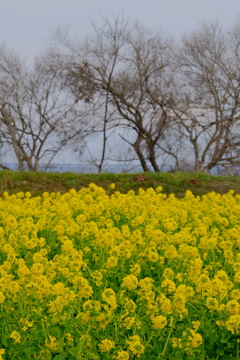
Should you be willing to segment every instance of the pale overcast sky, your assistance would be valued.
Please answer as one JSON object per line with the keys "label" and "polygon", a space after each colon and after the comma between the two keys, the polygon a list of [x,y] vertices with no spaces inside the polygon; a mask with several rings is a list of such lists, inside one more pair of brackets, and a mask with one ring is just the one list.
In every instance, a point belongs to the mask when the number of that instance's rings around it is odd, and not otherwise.
{"label": "pale overcast sky", "polygon": [[59,25],[71,24],[73,34],[80,38],[91,32],[91,25],[90,18],[97,24],[101,23],[101,14],[110,17],[119,13],[123,13],[126,18],[131,17],[132,20],[138,20],[150,28],[160,28],[165,32],[177,36],[196,28],[198,24],[204,21],[213,21],[217,18],[226,26],[233,24],[236,19],[240,16],[240,0],[117,0],[119,1],[111,0],[0,0],[0,43],[4,42],[9,46],[19,52],[21,56],[27,57],[30,61],[51,42],[51,32]]}

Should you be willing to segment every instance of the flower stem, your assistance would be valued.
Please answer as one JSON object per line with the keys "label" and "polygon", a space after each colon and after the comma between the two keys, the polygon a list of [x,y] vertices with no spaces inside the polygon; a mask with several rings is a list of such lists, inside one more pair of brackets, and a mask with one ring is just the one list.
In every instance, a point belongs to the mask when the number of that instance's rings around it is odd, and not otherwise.
{"label": "flower stem", "polygon": [[[82,348],[86,340],[86,339],[85,337],[80,341],[77,353],[78,357],[80,355]],[[87,329],[86,333],[83,335],[87,336],[90,331],[91,327],[91,324],[90,324]]]}
{"label": "flower stem", "polygon": [[164,348],[161,354],[162,355],[164,355],[167,348],[168,343],[173,329],[175,324],[175,321],[174,321],[170,329],[167,339],[165,343]]}

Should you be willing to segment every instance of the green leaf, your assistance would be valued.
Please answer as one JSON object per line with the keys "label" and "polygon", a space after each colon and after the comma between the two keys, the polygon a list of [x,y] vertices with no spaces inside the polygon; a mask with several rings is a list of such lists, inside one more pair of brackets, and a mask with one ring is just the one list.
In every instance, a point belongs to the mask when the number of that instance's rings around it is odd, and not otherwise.
{"label": "green leaf", "polygon": [[9,340],[5,337],[2,338],[2,344],[5,345],[3,346],[7,348],[9,344]]}
{"label": "green leaf", "polygon": [[19,360],[23,360],[26,359],[26,354],[21,354],[23,353],[17,355],[19,356],[17,357]]}
{"label": "green leaf", "polygon": [[218,348],[216,351],[217,355],[220,355],[221,356],[225,354],[225,352],[223,348]]}
{"label": "green leaf", "polygon": [[162,360],[166,360],[166,356],[161,354],[159,354],[158,357],[158,359]]}
{"label": "green leaf", "polygon": [[35,353],[36,351],[37,353],[38,348],[34,346],[30,346],[24,350],[24,353],[27,354],[31,355]]}
{"label": "green leaf", "polygon": [[65,359],[69,357],[69,354],[67,352],[63,352],[63,353],[57,355],[52,359],[55,360],[60,360]]}
{"label": "green leaf", "polygon": [[77,355],[78,351],[78,349],[79,348],[75,347],[68,350],[68,352],[72,355]]}
{"label": "green leaf", "polygon": [[223,333],[221,339],[221,343],[227,343],[229,339],[229,338],[232,336],[228,334],[230,333]]}

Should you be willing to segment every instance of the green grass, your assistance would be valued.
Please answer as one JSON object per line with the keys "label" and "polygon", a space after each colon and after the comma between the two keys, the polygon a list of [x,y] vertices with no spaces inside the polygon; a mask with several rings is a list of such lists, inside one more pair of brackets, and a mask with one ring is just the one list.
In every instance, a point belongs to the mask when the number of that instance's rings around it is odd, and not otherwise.
{"label": "green grass", "polygon": [[140,187],[146,189],[150,187],[155,188],[159,186],[163,186],[163,192],[167,194],[173,193],[178,197],[183,197],[187,189],[191,190],[194,195],[202,195],[207,193],[213,191],[223,194],[232,189],[238,194],[240,194],[240,177],[236,176],[214,176],[201,173],[175,172],[177,173],[149,173],[127,174],[114,174],[110,173],[98,174],[53,173],[33,172],[19,172],[3,170],[0,173],[0,197],[6,191],[12,194],[22,191],[30,191],[33,196],[41,195],[44,191],[65,193],[72,188],[79,190],[84,187],[88,187],[89,183],[95,183],[105,189],[112,183],[116,184],[115,191],[120,191],[125,194],[130,190],[137,192]]}

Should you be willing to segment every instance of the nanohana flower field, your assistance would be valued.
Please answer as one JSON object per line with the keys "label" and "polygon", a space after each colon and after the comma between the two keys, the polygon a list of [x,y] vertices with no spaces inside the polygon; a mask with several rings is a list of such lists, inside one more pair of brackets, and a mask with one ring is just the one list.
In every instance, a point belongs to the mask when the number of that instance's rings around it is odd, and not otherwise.
{"label": "nanohana flower field", "polygon": [[113,194],[91,183],[88,188],[84,188],[77,192],[73,189],[64,194],[44,192],[42,196],[32,197],[30,192],[14,195],[4,194],[0,201],[0,359],[69,359],[104,359],[128,360],[135,359],[153,360],[158,359],[209,359],[216,360],[239,359],[240,299],[240,195],[234,195],[233,190],[222,196],[213,192],[197,198],[188,190],[183,199],[177,199],[174,195],[166,196],[161,187],[122,194],[117,191]]}

